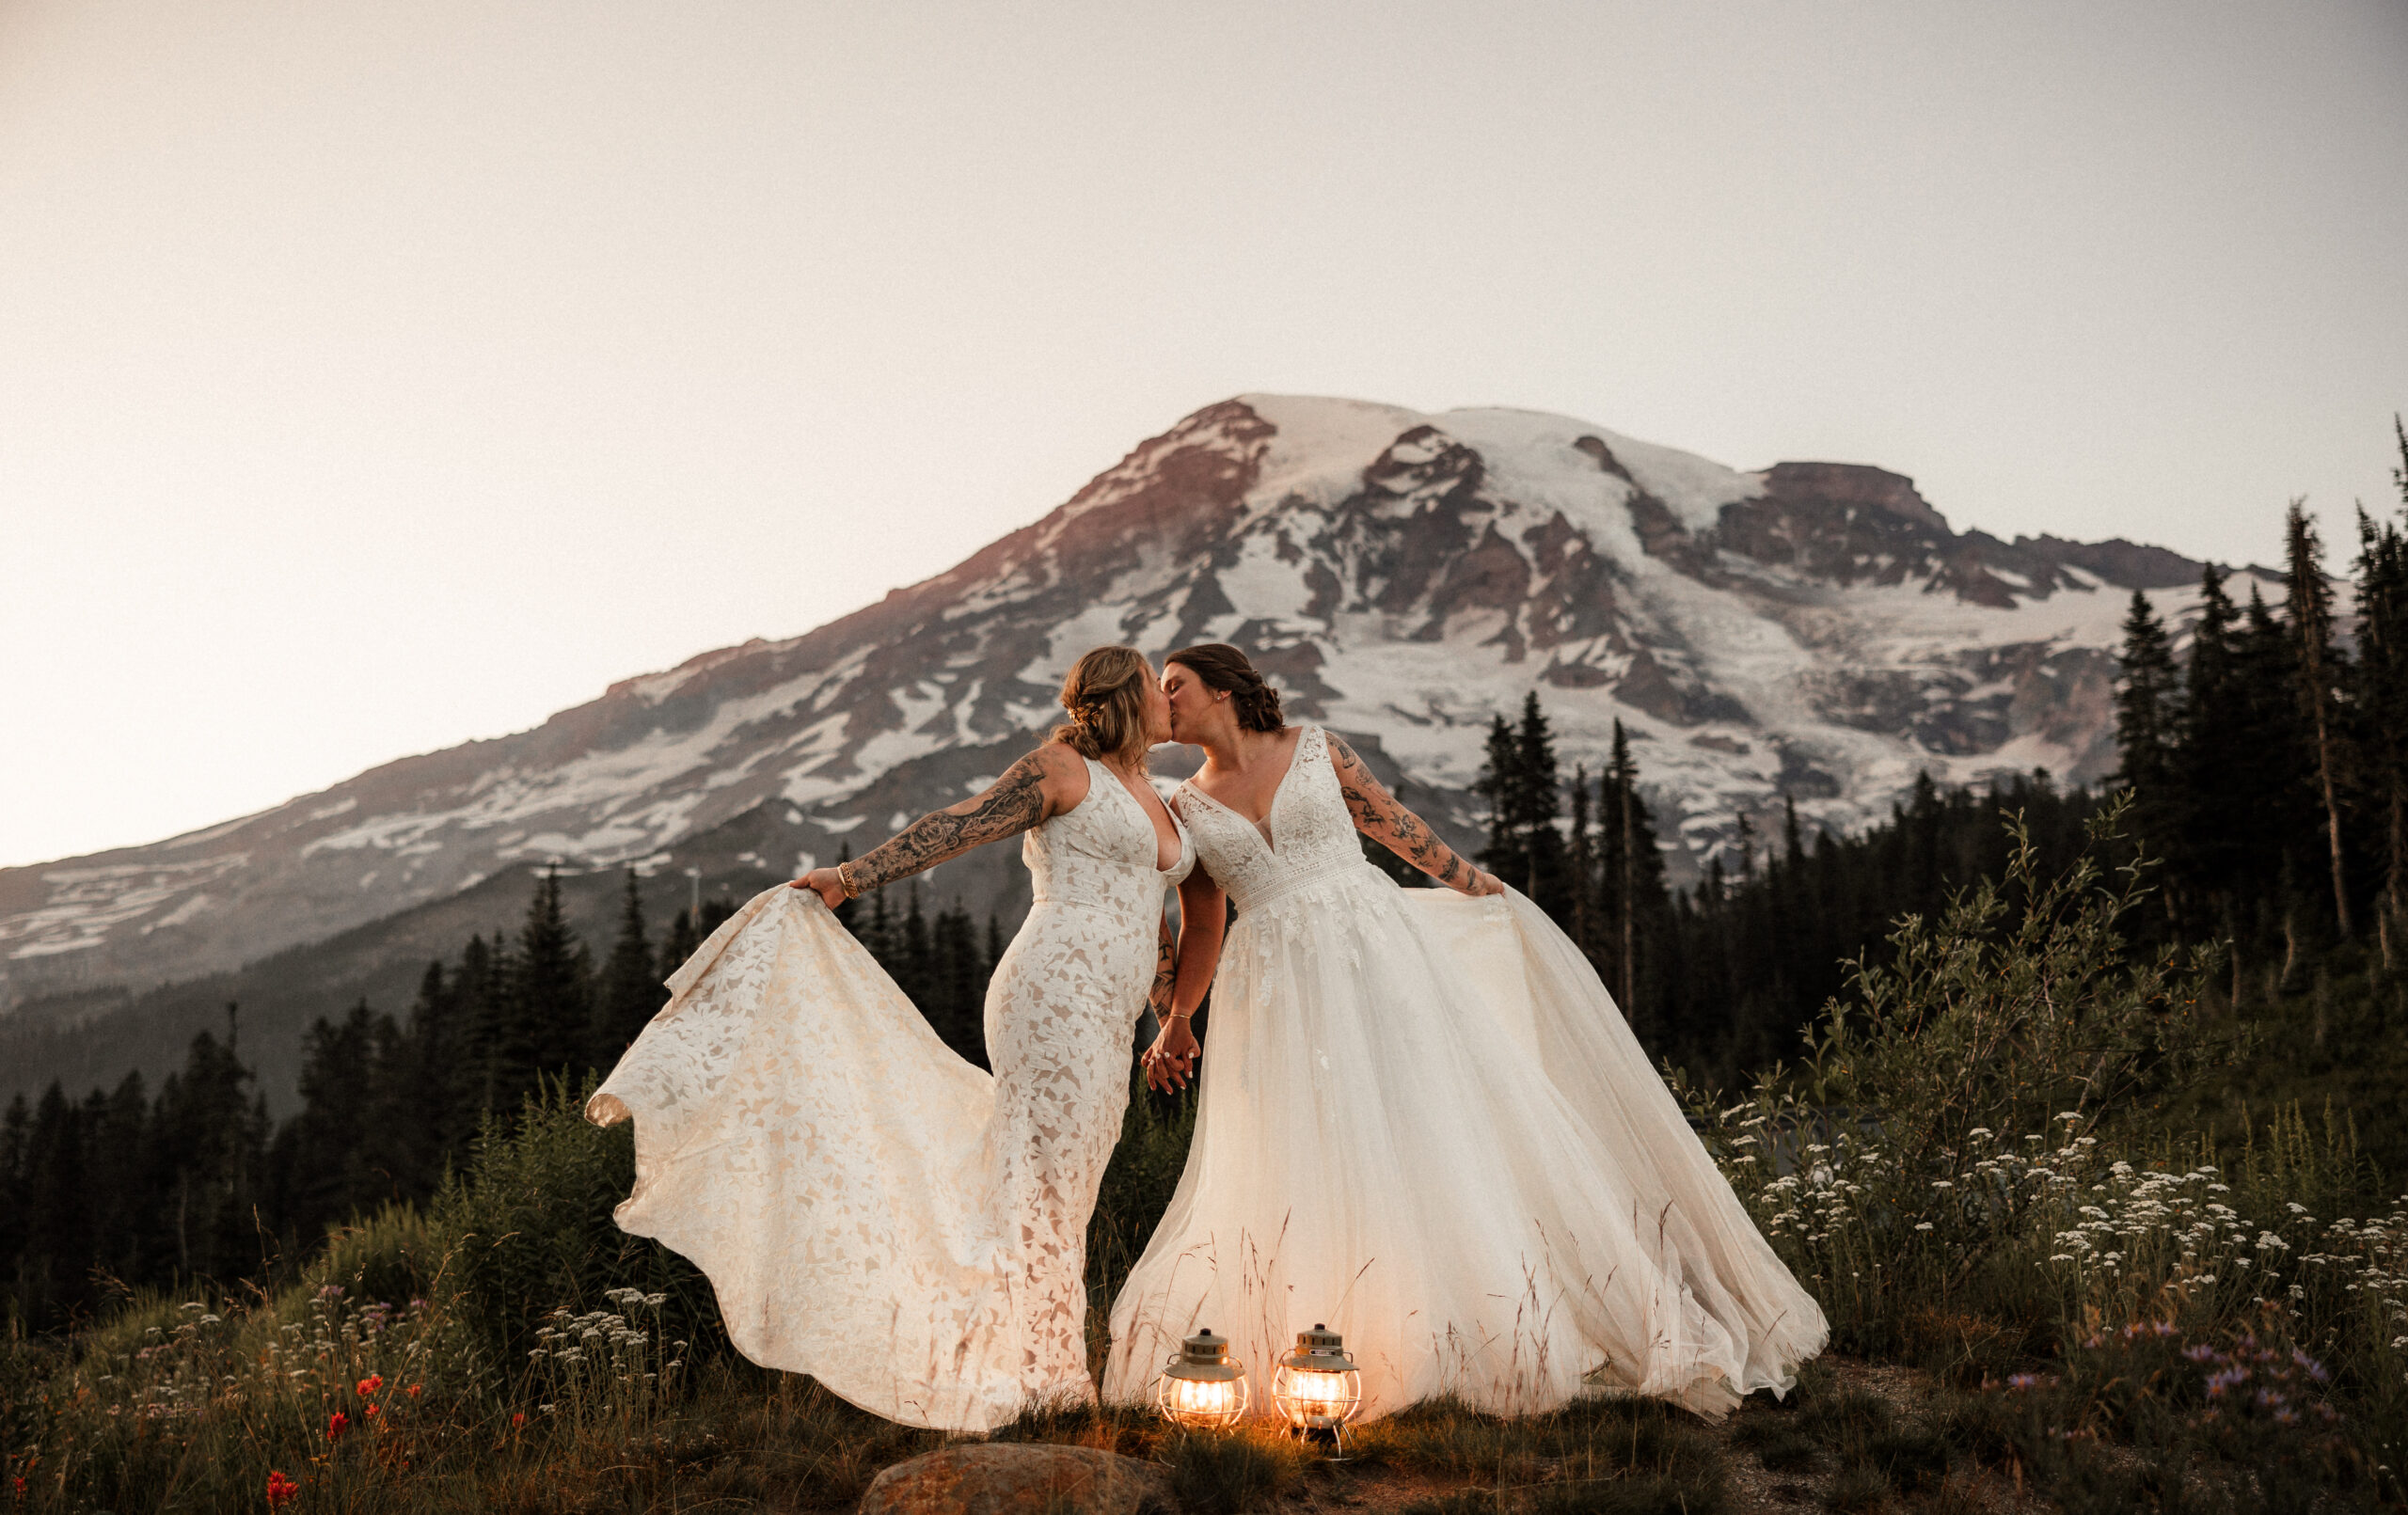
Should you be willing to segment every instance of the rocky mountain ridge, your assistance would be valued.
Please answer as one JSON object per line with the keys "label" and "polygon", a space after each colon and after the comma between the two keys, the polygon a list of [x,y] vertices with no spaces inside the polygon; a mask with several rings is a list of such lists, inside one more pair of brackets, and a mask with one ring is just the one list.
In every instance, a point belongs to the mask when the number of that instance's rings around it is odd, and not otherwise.
{"label": "rocky mountain ridge", "polygon": [[[635,679],[521,734],[397,761],[269,811],[147,846],[0,872],[0,1005],[214,973],[457,894],[521,863],[762,881],[872,844],[911,815],[973,793],[1059,718],[1052,697],[1062,671],[1088,645],[1127,640],[1152,654],[1207,639],[1244,646],[1287,691],[1291,715],[1340,729],[1440,827],[1469,842],[1480,818],[1471,794],[1488,718],[1540,690],[1567,764],[1602,753],[1616,718],[1628,725],[1677,873],[1736,845],[1742,815],[1762,821],[1789,797],[1811,823],[1846,830],[1882,812],[1925,769],[1945,782],[2036,765],[2084,781],[2112,769],[2115,629],[2131,588],[2147,588],[2178,622],[2190,609],[2200,565],[2157,547],[1957,533],[1903,476],[1865,466],[1790,462],[1748,474],[1567,418],[1499,409],[1428,415],[1358,402],[1248,395],[1206,407],[1138,447],[1059,508],[942,574],[801,636],[721,649]],[[924,887],[1011,920],[1026,895],[1015,857],[998,848],[944,865]]]}

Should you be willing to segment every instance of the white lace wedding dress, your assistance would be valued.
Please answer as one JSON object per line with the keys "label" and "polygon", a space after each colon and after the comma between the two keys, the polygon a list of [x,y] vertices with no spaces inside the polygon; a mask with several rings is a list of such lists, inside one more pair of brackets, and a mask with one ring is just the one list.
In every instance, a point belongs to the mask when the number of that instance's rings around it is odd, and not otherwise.
{"label": "white lace wedding dress", "polygon": [[1363,859],[1322,732],[1307,727],[1262,829],[1188,785],[1173,797],[1205,867],[1238,907],[1211,996],[1193,1148],[1170,1208],[1114,1305],[1106,1397],[1138,1397],[1182,1336],[1205,1325],[1227,1335],[1255,1379],[1254,1412],[1269,1414],[1272,1368],[1299,1330],[1327,1321],[1362,1367],[1367,1416],[1448,1392],[1499,1413],[1546,1410],[1592,1384],[1668,1398],[1715,1417],[1757,1386],[1784,1391],[1829,1334],[1823,1315],[1756,1231],[1579,951],[1520,893],[1475,899],[1438,890],[1402,890]]}
{"label": "white lace wedding dress", "polygon": [[851,1402],[904,1424],[976,1432],[1013,1418],[1028,1402],[1094,1395],[1085,1357],[1085,1232],[1128,1101],[1133,1034],[1154,971],[1164,892],[1192,866],[1185,833],[1175,867],[1158,871],[1154,824],[1131,792],[1091,759],[1086,797],[1022,838],[1036,904],[992,975],[984,1014],[992,1076],[954,1054],[814,892],[779,885],[746,903],[668,981],[673,995],[590,1100],[587,1115],[600,1125],[634,1118],[637,1178],[616,1222],[689,1257],[711,1279],[733,1344],[757,1364],[811,1375]]}

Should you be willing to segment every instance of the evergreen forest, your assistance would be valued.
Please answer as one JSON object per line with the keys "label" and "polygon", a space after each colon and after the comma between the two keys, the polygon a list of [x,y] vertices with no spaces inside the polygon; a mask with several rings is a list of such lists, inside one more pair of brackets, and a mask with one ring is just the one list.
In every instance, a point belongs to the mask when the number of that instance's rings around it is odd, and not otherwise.
{"label": "evergreen forest", "polygon": [[[2201,1126],[2246,1131],[2251,1106],[2337,1099],[2370,1157],[2393,1174],[2408,1167],[2408,1134],[2397,1111],[2408,981],[2408,522],[2360,514],[2346,576],[2329,574],[2315,523],[2295,501],[2284,516],[2283,595],[2234,597],[2225,571],[2205,569],[2197,610],[2178,633],[2139,592],[2125,617],[2117,718],[2122,770],[2099,793],[2030,771],[1969,790],[1920,780],[1883,822],[1854,837],[1804,828],[1792,802],[1762,824],[1750,817],[1692,886],[1671,884],[1632,736],[1617,724],[1605,752],[1561,753],[1537,694],[1491,727],[1479,791],[1489,816],[1481,861],[1543,906],[1588,955],[1644,1043],[1683,1088],[1734,1089],[1814,1053],[1808,1031],[1828,1005],[1884,966],[1899,921],[1940,922],[1980,881],[2008,878],[2017,816],[2044,877],[2083,857],[2103,807],[2121,811],[2109,862],[2139,871],[2139,903],[2121,922],[2128,955],[2178,946],[2215,954],[2211,1014],[2230,1025],[2239,1055],[2220,1077],[2183,1094]],[[332,1224],[436,1194],[490,1122],[515,1114],[549,1075],[608,1068],[666,999],[659,981],[728,915],[723,903],[678,912],[655,937],[630,875],[615,937],[599,955],[563,922],[557,873],[540,878],[517,931],[470,937],[452,959],[428,963],[413,1002],[397,1014],[361,1002],[321,1018],[309,1029],[299,1112],[275,1125],[241,1053],[239,1007],[192,1041],[183,1067],[151,1089],[138,1074],[76,1097],[55,1084],[0,1117],[0,1306],[22,1334],[57,1333],[142,1290],[269,1276],[302,1262]],[[839,913],[952,1048],[983,1065],[984,987],[1006,945],[999,922],[927,905],[914,883],[848,904]],[[2408,434],[2400,435],[2400,487],[2408,504]]]}

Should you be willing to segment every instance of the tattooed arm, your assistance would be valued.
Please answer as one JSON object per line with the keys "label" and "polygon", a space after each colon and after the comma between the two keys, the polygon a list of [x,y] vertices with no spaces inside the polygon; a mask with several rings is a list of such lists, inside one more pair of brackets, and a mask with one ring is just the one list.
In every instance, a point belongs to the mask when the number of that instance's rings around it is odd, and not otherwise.
{"label": "tattooed arm", "polygon": [[1157,966],[1147,1002],[1158,1017],[1166,1017],[1170,1011],[1177,974],[1177,947],[1166,912],[1159,923]]}
{"label": "tattooed arm", "polygon": [[1345,802],[1360,830],[1437,881],[1465,894],[1479,895],[1501,892],[1503,884],[1463,859],[1418,816],[1390,795],[1341,736],[1323,729]]}
{"label": "tattooed arm", "polygon": [[1218,884],[1201,868],[1193,870],[1180,887],[1181,923],[1175,984],[1167,1009],[1157,1006],[1164,1021],[1161,1033],[1143,1059],[1149,1086],[1165,1093],[1183,1087],[1201,1050],[1188,1019],[1199,1007],[1214,973],[1227,923],[1226,896]]}
{"label": "tattooed arm", "polygon": [[[1075,806],[1084,797],[1087,777],[1085,765],[1069,747],[1050,742],[1014,763],[1001,778],[976,797],[921,817],[884,844],[846,866],[856,892],[863,892],[917,873],[981,844],[1021,833]],[[832,907],[846,896],[836,868],[822,868],[793,881],[792,887],[816,889]]]}

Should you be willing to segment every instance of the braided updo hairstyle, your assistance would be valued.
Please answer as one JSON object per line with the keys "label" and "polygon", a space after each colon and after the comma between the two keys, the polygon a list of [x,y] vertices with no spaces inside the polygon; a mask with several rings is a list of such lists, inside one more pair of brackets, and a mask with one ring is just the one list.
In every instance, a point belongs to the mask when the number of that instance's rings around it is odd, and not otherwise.
{"label": "braided updo hairstyle", "polygon": [[1193,646],[1167,655],[1164,665],[1177,664],[1188,669],[1210,688],[1229,693],[1233,713],[1242,729],[1265,732],[1280,731],[1284,724],[1279,692],[1263,679],[1244,653],[1232,645],[1216,643]]}
{"label": "braided updo hairstyle", "polygon": [[1117,756],[1125,762],[1141,761],[1150,748],[1146,722],[1146,696],[1155,682],[1155,673],[1142,654],[1128,646],[1111,645],[1091,649],[1079,659],[1062,684],[1058,701],[1072,719],[1054,729],[1049,737],[1098,761]]}

